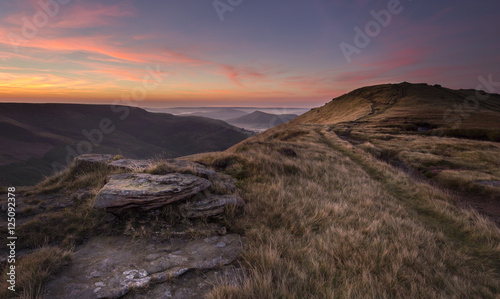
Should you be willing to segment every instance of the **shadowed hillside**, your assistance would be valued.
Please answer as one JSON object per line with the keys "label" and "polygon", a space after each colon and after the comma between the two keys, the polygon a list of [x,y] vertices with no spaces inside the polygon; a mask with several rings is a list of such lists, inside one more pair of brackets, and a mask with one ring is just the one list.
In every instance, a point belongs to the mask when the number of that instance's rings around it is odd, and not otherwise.
{"label": "shadowed hillside", "polygon": [[[67,165],[76,154],[86,153],[90,150],[95,153],[115,153],[135,158],[148,158],[158,154],[173,157],[202,152],[223,150],[247,137],[249,133],[221,121],[199,117],[182,117],[159,113],[150,113],[142,109],[122,106],[116,107],[100,105],[34,104],[0,104],[0,183],[21,185],[37,183],[44,175],[52,174],[54,161],[59,168]],[[104,123],[104,130],[100,128]],[[107,120],[102,124],[103,119]]]}

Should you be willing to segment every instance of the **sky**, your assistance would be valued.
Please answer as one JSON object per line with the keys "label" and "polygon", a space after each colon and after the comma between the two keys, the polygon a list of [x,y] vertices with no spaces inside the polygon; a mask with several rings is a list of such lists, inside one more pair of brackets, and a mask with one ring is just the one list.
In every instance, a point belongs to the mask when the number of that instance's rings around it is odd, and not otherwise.
{"label": "sky", "polygon": [[438,84],[452,88],[478,88],[478,75],[500,81],[500,1],[348,0],[281,0],[99,0],[26,0],[14,1],[0,0],[0,102],[121,103],[145,107],[206,106],[315,107],[354,89],[369,85],[404,82]]}

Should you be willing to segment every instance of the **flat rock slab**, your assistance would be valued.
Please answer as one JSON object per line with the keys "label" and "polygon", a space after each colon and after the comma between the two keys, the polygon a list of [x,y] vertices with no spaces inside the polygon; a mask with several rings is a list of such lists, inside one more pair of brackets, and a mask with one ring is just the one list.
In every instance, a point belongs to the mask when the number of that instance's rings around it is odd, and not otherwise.
{"label": "flat rock slab", "polygon": [[118,160],[116,160],[109,163],[110,166],[122,169],[130,170],[139,172],[145,170],[151,166],[152,164],[150,161],[146,160],[123,159],[122,159]]}
{"label": "flat rock slab", "polygon": [[[205,295],[212,290],[214,286],[222,283],[234,286],[242,285],[245,275],[244,270],[230,265],[231,266],[224,266],[215,270],[207,271],[200,275],[192,271],[185,274],[175,279],[175,283],[168,283],[158,284],[146,289],[134,291],[129,293],[122,298],[127,299],[182,299],[191,298],[195,299],[204,298]],[[192,287],[196,285],[196,289]]]}
{"label": "flat rock slab", "polygon": [[94,204],[94,208],[106,208],[110,210],[120,210],[137,207],[146,210],[157,208],[167,204],[188,198],[206,189],[211,186],[210,181],[193,175],[185,174],[173,173],[165,175],[155,175],[143,173],[133,173],[129,174],[119,174],[108,177],[109,181],[96,196]]}
{"label": "flat rock slab", "polygon": [[208,179],[216,179],[218,178],[218,174],[214,171],[209,169],[205,166],[195,162],[185,160],[169,159],[164,161],[164,163],[177,170],[178,171],[180,171],[188,169],[198,176]]}
{"label": "flat rock slab", "polygon": [[[175,240],[169,243],[161,244],[146,240],[134,240],[124,237],[103,237],[91,239],[88,243],[78,248],[74,255],[73,262],[46,285],[47,298],[119,298],[127,294],[132,290],[142,290],[146,291],[154,286],[158,292],[162,290],[169,293],[173,298],[203,298],[202,292],[208,292],[210,287],[200,287],[200,274],[193,270],[211,271],[216,268],[233,263],[242,251],[242,241],[239,235],[233,234],[225,236],[214,236],[203,239],[189,241],[183,240]],[[187,277],[182,282],[182,288],[176,287],[176,281],[171,278],[181,277],[187,273]],[[178,296],[183,294],[192,294],[192,296]],[[176,297],[175,290],[180,292]]]}
{"label": "flat rock slab", "polygon": [[189,218],[197,218],[212,217],[217,216],[223,213],[228,205],[241,206],[245,203],[243,201],[239,196],[233,195],[212,195],[202,200],[196,201],[189,201],[184,204],[180,205],[181,212],[184,217]]}

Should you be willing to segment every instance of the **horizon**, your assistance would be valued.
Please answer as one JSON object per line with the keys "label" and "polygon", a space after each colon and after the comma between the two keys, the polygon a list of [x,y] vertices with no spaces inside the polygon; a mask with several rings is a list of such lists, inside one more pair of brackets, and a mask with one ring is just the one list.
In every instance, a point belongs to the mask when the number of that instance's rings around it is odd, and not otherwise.
{"label": "horizon", "polygon": [[498,81],[500,43],[494,38],[498,24],[495,13],[500,6],[497,2],[474,4],[464,1],[447,1],[431,4],[412,1],[315,1],[307,3],[292,1],[285,5],[265,2],[234,1],[230,3],[222,0],[198,4],[149,1],[108,1],[104,4],[98,1],[66,0],[27,0],[0,3],[0,16],[4,24],[0,27],[0,102],[15,102],[101,104],[118,104],[148,108],[207,107],[286,107],[309,108],[318,107],[343,94],[364,86],[407,81],[441,85],[453,89],[487,89]]}

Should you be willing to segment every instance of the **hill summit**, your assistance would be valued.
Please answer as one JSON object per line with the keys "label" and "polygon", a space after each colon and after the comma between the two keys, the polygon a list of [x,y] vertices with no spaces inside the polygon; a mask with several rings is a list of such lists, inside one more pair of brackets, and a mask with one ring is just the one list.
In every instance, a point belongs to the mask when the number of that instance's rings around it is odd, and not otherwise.
{"label": "hill summit", "polygon": [[399,84],[388,84],[365,87],[358,89],[336,98],[322,107],[313,109],[293,121],[294,124],[349,124],[352,129],[361,129],[365,132],[386,131],[391,128],[398,128],[413,131],[438,129],[442,135],[464,137],[476,137],[495,140],[500,140],[498,133],[500,129],[500,95],[474,90],[457,90],[441,87],[440,85],[414,84],[404,82]]}

